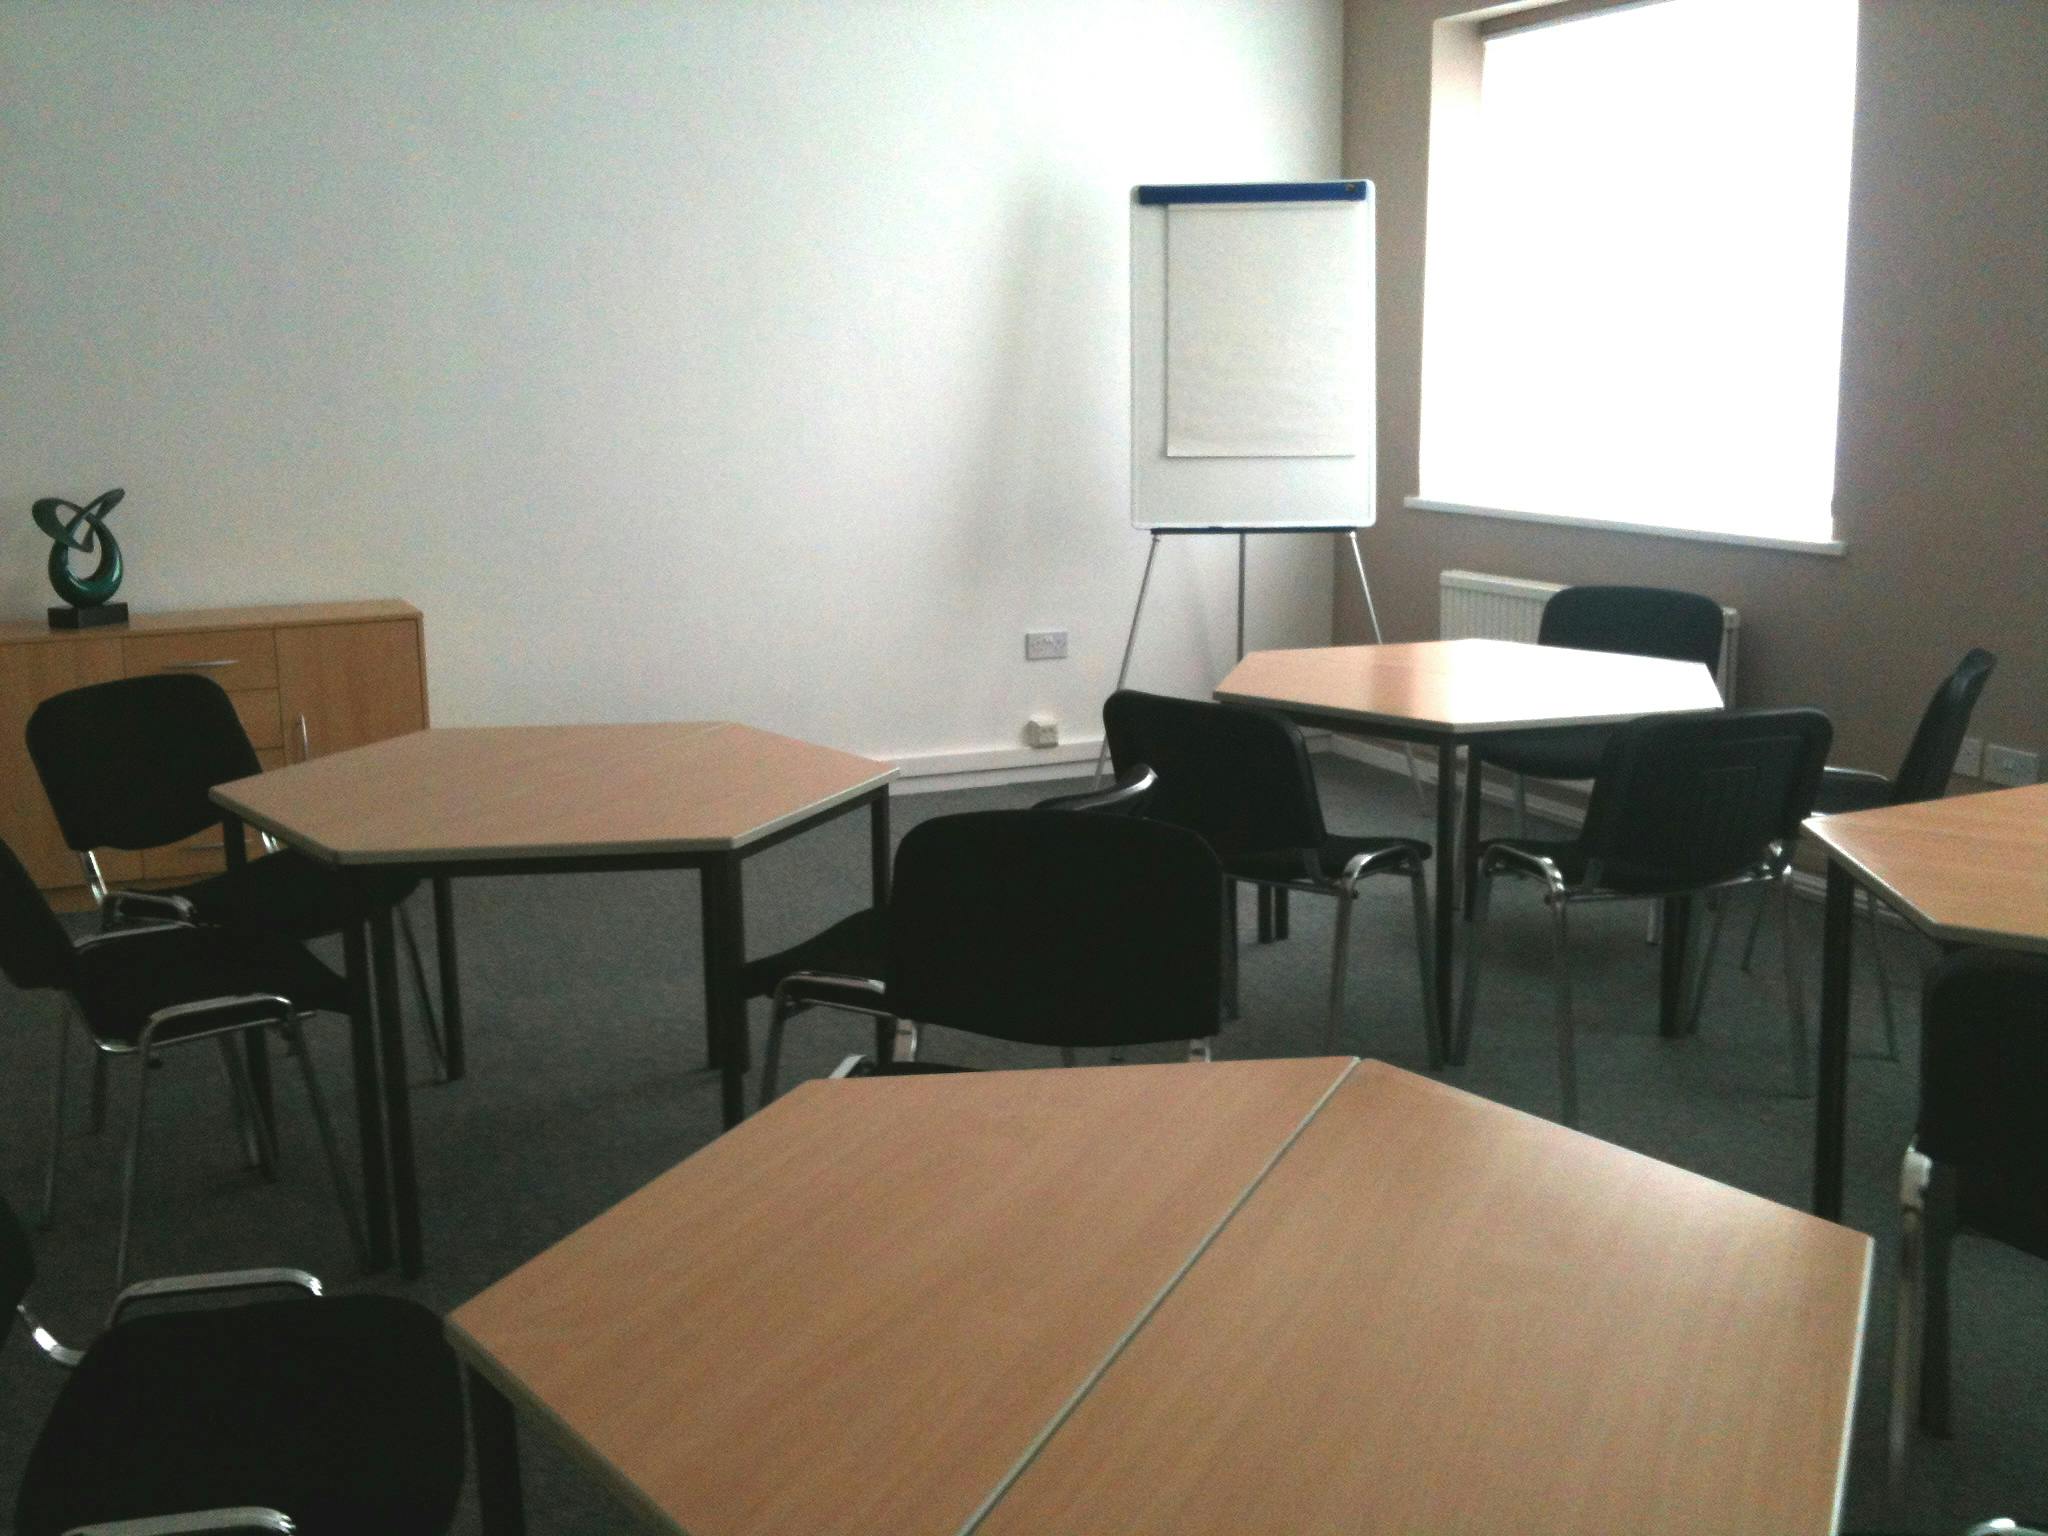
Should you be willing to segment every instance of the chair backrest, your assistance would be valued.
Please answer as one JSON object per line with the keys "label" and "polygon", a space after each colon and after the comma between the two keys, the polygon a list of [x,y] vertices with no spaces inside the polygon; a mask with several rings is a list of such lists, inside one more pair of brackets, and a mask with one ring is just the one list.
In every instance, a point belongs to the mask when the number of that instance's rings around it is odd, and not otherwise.
{"label": "chair backrest", "polygon": [[0,1345],[4,1345],[11,1333],[17,1307],[25,1298],[35,1278],[34,1258],[27,1232],[14,1209],[4,1196],[0,1196]]}
{"label": "chair backrest", "polygon": [[1966,949],[1943,960],[1930,975],[1923,994],[1922,1070],[1917,1145],[1929,1158],[1957,1169],[1958,1212],[1964,1221],[1985,1235],[2048,1258],[2048,1140],[2039,1127],[2043,1106],[2048,1103],[2048,957]]}
{"label": "chair backrest", "polygon": [[0,968],[14,985],[25,990],[72,987],[76,973],[76,959],[71,940],[36,883],[11,847],[0,841]]}
{"label": "chair backrest", "polygon": [[260,772],[260,763],[226,692],[208,677],[173,673],[123,679],[67,691],[43,701],[29,717],[27,745],[68,847],[81,852],[95,848],[144,849],[178,841],[219,822],[220,813],[206,794],[215,785]]}
{"label": "chair backrest", "polygon": [[1719,604],[1705,595],[1673,589],[1616,585],[1588,585],[1563,588],[1547,600],[1539,624],[1538,644],[1701,662],[1711,670],[1719,669],[1724,632],[1724,618]]}
{"label": "chair backrest", "polygon": [[1975,647],[1967,653],[1931,697],[1892,785],[1894,805],[1939,798],[1946,794],[1973,710],[1996,663],[1994,654]]}
{"label": "chair backrest", "polygon": [[1764,858],[1770,843],[1789,841],[1813,807],[1832,736],[1831,724],[1821,711],[1801,708],[1695,712],[1645,717],[1616,728],[1595,780],[1580,838],[1591,882],[1611,889],[1648,892],[1696,888],[1734,877]]}
{"label": "chair backrest", "polygon": [[1141,818],[1031,811],[992,811],[938,817],[910,829],[897,850],[891,895],[885,980],[891,1007],[907,1018],[1018,1042],[1073,1047],[1125,1045],[1209,1037],[1220,1028],[1224,945],[1223,878],[1216,856],[1198,834]]}
{"label": "chair backrest", "polygon": [[1120,775],[1139,765],[1149,765],[1158,777],[1140,812],[1147,818],[1198,832],[1223,859],[1273,850],[1317,847],[1325,836],[1312,767],[1299,730],[1283,716],[1261,709],[1120,690],[1107,699],[1102,716],[1112,759]]}

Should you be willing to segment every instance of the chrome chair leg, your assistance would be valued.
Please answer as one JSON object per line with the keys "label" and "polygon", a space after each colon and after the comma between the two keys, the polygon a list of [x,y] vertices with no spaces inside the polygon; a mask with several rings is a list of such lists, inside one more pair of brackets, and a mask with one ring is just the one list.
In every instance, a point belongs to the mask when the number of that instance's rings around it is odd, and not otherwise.
{"label": "chrome chair leg", "polygon": [[297,1060],[317,1133],[354,1251],[360,1264],[366,1271],[371,1263],[367,1238],[358,1214],[356,1198],[343,1164],[332,1124],[307,1044],[297,1021],[287,1020],[279,1026],[289,1051]]}
{"label": "chrome chair leg", "polygon": [[415,986],[420,1000],[422,1037],[432,1060],[436,1080],[443,1083],[450,1081],[445,1048],[435,1001],[423,962],[421,950],[409,910],[404,903],[399,903],[395,909],[399,934],[408,957]]}
{"label": "chrome chair leg", "polygon": [[1463,1065],[1467,1059],[1476,1009],[1477,989],[1481,971],[1481,954],[1488,922],[1494,875],[1483,863],[1476,878],[1474,912],[1468,928],[1456,1022],[1451,1039],[1446,1042],[1448,1064]]}
{"label": "chrome chair leg", "polygon": [[1562,1123],[1575,1128],[1578,1124],[1578,1090],[1575,1053],[1575,1037],[1569,969],[1567,903],[1553,898],[1549,900],[1553,915],[1553,961],[1556,1004],[1556,1023],[1562,1103]]}
{"label": "chrome chair leg", "polygon": [[1346,976],[1348,968],[1351,917],[1356,898],[1356,884],[1347,880],[1332,888],[1337,904],[1329,990],[1329,1003],[1324,1042],[1324,1054],[1336,1055],[1339,1029],[1343,1013]]}
{"label": "chrome chair leg", "polygon": [[1789,869],[1776,882],[1782,928],[1781,945],[1783,952],[1787,1008],[1789,1017],[1793,1086],[1795,1097],[1812,1097],[1815,1091],[1811,1053],[1806,1022],[1804,986],[1799,959],[1792,891],[1792,877]]}
{"label": "chrome chair leg", "polygon": [[1698,1032],[1717,950],[1725,920],[1727,903],[1724,895],[1720,900],[1710,896],[1711,917],[1707,937],[1695,960],[1695,974],[1691,1003],[1687,1016],[1686,1031],[1689,1035]]}
{"label": "chrome chair leg", "polygon": [[1910,1440],[1919,1412],[1919,1386],[1924,1338],[1924,1248],[1925,1196],[1931,1164],[1916,1148],[1909,1146],[1902,1162],[1900,1180],[1901,1234],[1887,1437],[1887,1466],[1889,1490],[1895,1499],[1902,1497]]}
{"label": "chrome chair leg", "polygon": [[258,1171],[263,1165],[261,1145],[253,1128],[248,1100],[238,1074],[232,1038],[224,1036],[215,1040],[216,1051],[229,1092],[229,1104],[236,1135],[242,1147],[245,1167]]}
{"label": "chrome chair leg", "polygon": [[765,1109],[777,1095],[780,1063],[787,1020],[793,1011],[788,1005],[788,1001],[779,987],[774,994],[769,1028],[764,1042],[757,1107]]}
{"label": "chrome chair leg", "polygon": [[1880,902],[1866,891],[1865,898],[1870,934],[1873,966],[1875,970],[1885,1035],[1885,1060],[1898,1061],[1898,1035],[1880,919]]}
{"label": "chrome chair leg", "polygon": [[1753,911],[1751,923],[1740,962],[1740,968],[1746,974],[1752,970],[1755,951],[1771,894],[1767,890],[1760,893],[1759,901]]}
{"label": "chrome chair leg", "polygon": [[54,1224],[55,1198],[64,1125],[69,1040],[72,1022],[72,1005],[67,997],[57,1012],[57,1052],[55,1060],[50,1144],[44,1182],[43,1203],[39,1225],[42,1230],[50,1230]]}
{"label": "chrome chair leg", "polygon": [[146,1039],[138,1052],[139,1067],[133,1121],[124,1160],[115,1266],[114,1287],[116,1293],[126,1285],[134,1205],[151,1067],[150,1047]]}

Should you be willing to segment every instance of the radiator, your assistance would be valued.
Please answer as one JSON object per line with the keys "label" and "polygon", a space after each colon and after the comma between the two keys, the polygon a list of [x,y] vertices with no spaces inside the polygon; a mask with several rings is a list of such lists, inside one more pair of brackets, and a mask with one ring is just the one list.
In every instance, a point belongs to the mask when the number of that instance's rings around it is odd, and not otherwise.
{"label": "radiator", "polygon": [[[1535,642],[1542,610],[1550,595],[1562,589],[1559,584],[1448,569],[1440,573],[1440,636],[1444,639],[1478,637]],[[1734,607],[1722,606],[1724,630],[1721,660],[1716,679],[1724,703],[1734,705],[1736,698],[1739,616]]]}

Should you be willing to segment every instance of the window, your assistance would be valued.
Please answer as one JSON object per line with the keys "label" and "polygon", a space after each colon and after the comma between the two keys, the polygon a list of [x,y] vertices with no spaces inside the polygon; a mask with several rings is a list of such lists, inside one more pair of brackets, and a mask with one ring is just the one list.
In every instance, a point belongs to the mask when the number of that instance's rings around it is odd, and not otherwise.
{"label": "window", "polygon": [[1720,536],[1826,544],[1831,540],[1855,59],[1855,0],[1656,0],[1531,23],[1532,12],[1440,23],[1431,132],[1419,505],[1634,524]]}

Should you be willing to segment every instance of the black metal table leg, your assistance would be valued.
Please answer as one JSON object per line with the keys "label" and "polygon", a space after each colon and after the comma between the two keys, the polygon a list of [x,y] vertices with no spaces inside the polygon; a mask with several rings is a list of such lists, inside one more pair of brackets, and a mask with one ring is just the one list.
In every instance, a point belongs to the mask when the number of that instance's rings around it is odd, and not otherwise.
{"label": "black metal table leg", "polygon": [[742,857],[737,851],[716,855],[702,867],[706,1020],[721,1079],[721,1106],[724,1126],[729,1130],[744,1117],[744,1087],[749,1055],[743,973],[745,956],[742,870]]}
{"label": "black metal table leg", "polygon": [[[265,1121],[264,1134],[257,1139],[260,1147],[275,1147],[277,1143],[274,1099],[268,1051],[268,1036],[266,1031],[254,1030],[243,1034],[242,1045],[250,1085],[258,1111]],[[230,878],[246,867],[245,823],[235,814],[223,812],[221,818],[224,864]],[[265,1174],[275,1174],[266,1151],[261,1156]]]}
{"label": "black metal table leg", "polygon": [[1273,899],[1272,918],[1272,932],[1274,941],[1281,942],[1288,939],[1290,931],[1290,892],[1284,887],[1273,887],[1272,892]]}
{"label": "black metal table leg", "polygon": [[[893,851],[888,793],[885,786],[869,804],[870,828],[871,905],[885,923],[889,897]],[[878,1019],[874,1024],[874,1061],[885,1066],[893,1060],[894,1030],[888,1021]]]}
{"label": "black metal table leg", "polygon": [[419,1276],[423,1261],[417,1175],[409,1101],[409,1091],[392,911],[388,906],[374,909],[369,920],[372,969],[382,1071],[386,1133],[390,1151],[392,1195],[399,1273],[408,1280]]}
{"label": "black metal table leg", "polygon": [[1688,1021],[1686,967],[1689,949],[1688,943],[1693,900],[1689,897],[1664,898],[1660,961],[1659,1032],[1664,1038],[1673,1038],[1685,1034]]}
{"label": "black metal table leg", "polygon": [[524,1536],[525,1523],[520,1474],[516,1416],[505,1396],[476,1370],[465,1371],[473,1441],[475,1447],[480,1523],[484,1536]]}
{"label": "black metal table leg", "polygon": [[392,1221],[380,1075],[377,1054],[368,943],[363,926],[359,922],[343,929],[344,963],[349,1009],[352,1060],[369,1250],[369,1268],[373,1273],[389,1268],[393,1262]]}
{"label": "black metal table leg", "polygon": [[1457,743],[1447,740],[1439,744],[1436,794],[1435,905],[1434,988],[1437,1038],[1443,1059],[1450,1060],[1453,957],[1457,907]]}
{"label": "black metal table leg", "polygon": [[1479,858],[1479,837],[1483,781],[1483,769],[1480,751],[1474,746],[1468,748],[1464,790],[1460,865],[1463,915],[1468,921],[1474,918]]}
{"label": "black metal table leg", "polygon": [[1823,927],[1817,1094],[1812,1207],[1815,1214],[1838,1222],[1843,1214],[1850,1000],[1849,987],[1853,948],[1853,910],[1855,882],[1841,864],[1829,859]]}
{"label": "black metal table leg", "polygon": [[440,989],[444,1064],[447,1081],[454,1082],[464,1077],[466,1062],[457,954],[457,942],[452,899],[452,880],[446,876],[436,876],[431,880]]}

